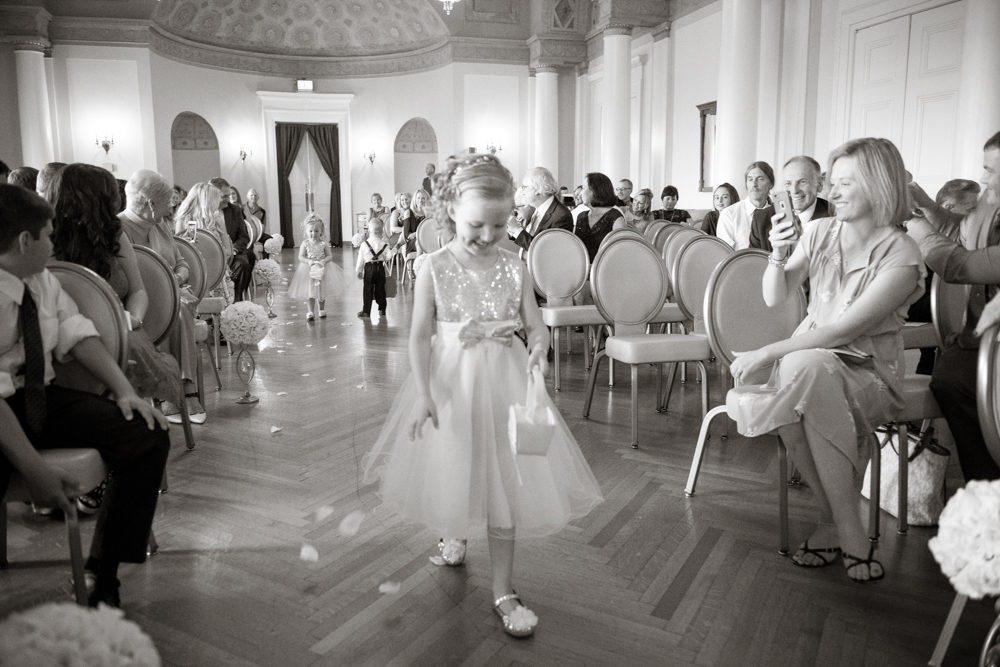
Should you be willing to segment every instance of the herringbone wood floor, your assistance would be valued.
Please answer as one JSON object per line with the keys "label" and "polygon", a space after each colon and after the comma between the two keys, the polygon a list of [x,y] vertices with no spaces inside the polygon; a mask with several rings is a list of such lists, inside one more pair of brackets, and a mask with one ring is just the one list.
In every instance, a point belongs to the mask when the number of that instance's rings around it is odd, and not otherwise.
{"label": "herringbone wood floor", "polygon": [[[889,572],[884,582],[864,587],[850,582],[839,564],[818,571],[799,569],[777,553],[776,453],[772,442],[746,440],[733,430],[721,444],[722,420],[718,422],[695,498],[685,498],[683,488],[700,420],[698,388],[693,379],[676,394],[669,414],[654,413],[654,369],[641,371],[640,450],[629,449],[629,372],[619,367],[617,388],[598,382],[590,421],[580,418],[586,380],[578,336],[556,399],[606,494],[605,504],[555,537],[517,543],[514,584],[541,621],[533,639],[507,638],[491,611],[489,563],[484,535],[471,536],[466,567],[441,569],[428,562],[438,536],[401,521],[380,505],[375,487],[359,484],[359,460],[374,441],[408,366],[409,283],[390,304],[387,322],[359,321],[360,284],[352,279],[353,251],[335,250],[348,291],[327,301],[328,319],[306,324],[306,306],[278,296],[273,333],[257,356],[256,407],[235,404],[240,391],[232,357],[223,358],[223,391],[208,395],[209,423],[196,429],[197,449],[185,452],[181,431],[175,427],[169,464],[170,490],[161,499],[155,524],[161,552],[144,564],[122,566],[124,610],[153,637],[167,665],[866,665],[921,665],[929,658],[954,593],[925,546],[934,529],[913,528],[905,539],[895,535],[895,520],[884,514],[880,554]],[[68,599],[68,565],[62,523],[10,506],[10,569],[0,573],[0,615],[44,601]],[[993,616],[988,604],[969,603],[945,664],[971,665]],[[801,487],[790,491],[793,544],[805,537],[815,516],[809,490]],[[337,530],[342,517],[358,509],[366,513],[358,534],[346,539]],[[309,564],[298,557],[303,544],[315,545],[320,560]],[[713,369],[713,405],[721,401],[721,373]],[[382,582],[399,582],[398,594],[379,593]],[[316,509],[331,505],[333,515],[316,521]],[[285,251],[283,270],[290,277],[293,251]],[[954,465],[949,486],[962,483]],[[84,522],[86,544],[94,522]]]}

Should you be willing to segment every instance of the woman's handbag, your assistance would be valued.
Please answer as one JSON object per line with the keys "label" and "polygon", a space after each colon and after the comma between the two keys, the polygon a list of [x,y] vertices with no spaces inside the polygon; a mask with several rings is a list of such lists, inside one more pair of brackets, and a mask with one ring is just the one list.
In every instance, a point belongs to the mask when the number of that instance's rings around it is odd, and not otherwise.
{"label": "woman's handbag", "polygon": [[539,368],[534,368],[528,378],[525,405],[517,404],[511,406],[509,412],[508,430],[511,450],[514,460],[519,482],[523,484],[517,462],[518,456],[546,456],[555,430],[556,420],[551,408],[547,404],[548,400],[543,377]]}
{"label": "woman's handbag", "polygon": [[[934,430],[931,426],[922,436],[912,432],[908,440],[908,473],[907,488],[908,524],[918,526],[937,526],[938,519],[944,507],[946,498],[946,474],[951,453],[931,438]],[[899,461],[898,448],[898,431],[894,430],[891,436],[886,438],[881,459],[880,490],[880,508],[898,518]],[[864,497],[870,498],[871,468],[870,462],[865,474],[862,492]]]}

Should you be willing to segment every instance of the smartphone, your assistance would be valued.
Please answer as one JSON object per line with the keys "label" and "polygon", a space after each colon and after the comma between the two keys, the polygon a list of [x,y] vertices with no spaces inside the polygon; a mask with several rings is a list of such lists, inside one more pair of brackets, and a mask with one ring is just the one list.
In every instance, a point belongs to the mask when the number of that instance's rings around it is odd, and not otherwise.
{"label": "smartphone", "polygon": [[802,234],[801,224],[795,215],[793,210],[790,195],[786,190],[781,190],[774,193],[773,198],[774,206],[776,214],[780,213],[786,216],[791,216],[797,237]]}

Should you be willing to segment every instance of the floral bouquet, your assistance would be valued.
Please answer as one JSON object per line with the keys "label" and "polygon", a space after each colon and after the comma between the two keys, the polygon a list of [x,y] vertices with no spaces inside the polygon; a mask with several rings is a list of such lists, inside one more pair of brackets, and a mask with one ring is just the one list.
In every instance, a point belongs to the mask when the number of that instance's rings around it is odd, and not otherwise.
{"label": "floral bouquet", "polygon": [[254,273],[263,281],[269,284],[276,282],[280,276],[280,268],[277,262],[271,259],[263,259],[256,262],[254,269]]}
{"label": "floral bouquet", "polygon": [[956,591],[973,599],[1000,595],[1000,480],[994,481],[971,481],[951,498],[940,515],[938,535],[929,541],[928,546]]}
{"label": "floral bouquet", "polygon": [[267,336],[269,329],[269,321],[266,310],[260,305],[249,301],[239,301],[228,306],[221,312],[220,325],[220,330],[227,340],[233,343],[245,346],[255,346]]}
{"label": "floral bouquet", "polygon": [[48,603],[24,612],[12,614],[0,624],[0,664],[33,666],[70,665],[77,667],[160,667],[161,661],[153,642],[136,623],[125,619],[123,611],[102,605],[95,610],[69,603]]}
{"label": "floral bouquet", "polygon": [[275,234],[263,244],[264,251],[270,254],[280,254],[283,247],[284,239],[281,234]]}
{"label": "floral bouquet", "polygon": [[361,232],[357,232],[352,238],[352,246],[358,249],[365,239],[365,235]]}

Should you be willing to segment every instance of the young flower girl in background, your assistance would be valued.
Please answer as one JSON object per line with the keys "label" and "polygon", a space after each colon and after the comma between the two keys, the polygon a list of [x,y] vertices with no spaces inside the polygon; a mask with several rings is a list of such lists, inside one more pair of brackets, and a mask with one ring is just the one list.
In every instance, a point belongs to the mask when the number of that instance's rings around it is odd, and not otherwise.
{"label": "young flower girl in background", "polygon": [[[603,500],[600,489],[568,427],[545,395],[545,404],[554,414],[555,432],[545,456],[514,456],[508,437],[509,407],[525,400],[530,370],[547,371],[548,331],[543,323],[525,267],[516,255],[497,246],[505,236],[507,217],[513,207],[514,183],[509,171],[492,155],[472,155],[450,161],[436,177],[432,205],[437,224],[455,236],[444,248],[427,256],[416,279],[410,343],[411,375],[402,386],[373,449],[364,459],[365,484],[381,477],[381,498],[408,520],[423,523],[443,538],[439,546],[445,563],[460,566],[466,554],[464,537],[485,526],[491,560],[494,607],[507,633],[520,638],[532,634],[538,618],[527,609],[511,585],[515,538],[553,534],[575,518],[586,515]],[[528,350],[513,334],[523,326],[528,336]]]}
{"label": "young flower girl in background", "polygon": [[325,318],[325,300],[330,293],[339,291],[340,285],[334,270],[327,270],[332,257],[330,248],[324,238],[324,222],[315,215],[311,215],[304,223],[306,238],[301,244],[299,252],[299,262],[289,287],[288,296],[292,298],[308,298],[307,320],[312,321],[315,313],[320,318]]}

